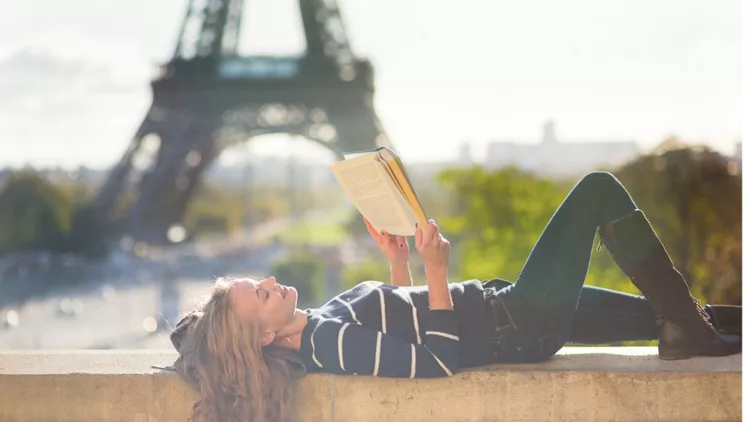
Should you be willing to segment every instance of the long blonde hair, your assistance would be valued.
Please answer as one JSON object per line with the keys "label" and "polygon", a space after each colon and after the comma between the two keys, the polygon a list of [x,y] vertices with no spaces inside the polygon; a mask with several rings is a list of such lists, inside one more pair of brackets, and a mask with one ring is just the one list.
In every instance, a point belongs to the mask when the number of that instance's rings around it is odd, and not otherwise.
{"label": "long blonde hair", "polygon": [[271,345],[261,347],[261,328],[257,322],[239,318],[232,308],[229,298],[229,292],[233,284],[232,279],[219,279],[215,283],[210,297],[200,310],[199,316],[188,330],[185,354],[192,353],[195,357],[195,372],[201,397],[194,407],[191,422],[287,422],[291,418],[292,380],[289,368],[283,358],[279,356],[280,349]]}

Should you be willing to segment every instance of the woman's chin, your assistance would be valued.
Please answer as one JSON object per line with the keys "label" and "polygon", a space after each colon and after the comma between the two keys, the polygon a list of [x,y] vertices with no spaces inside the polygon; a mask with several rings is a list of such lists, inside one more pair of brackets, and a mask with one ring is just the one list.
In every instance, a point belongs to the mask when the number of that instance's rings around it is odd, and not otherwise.
{"label": "woman's chin", "polygon": [[292,302],[294,308],[298,307],[297,306],[298,298],[298,293],[295,287],[288,287],[288,291],[286,299]]}

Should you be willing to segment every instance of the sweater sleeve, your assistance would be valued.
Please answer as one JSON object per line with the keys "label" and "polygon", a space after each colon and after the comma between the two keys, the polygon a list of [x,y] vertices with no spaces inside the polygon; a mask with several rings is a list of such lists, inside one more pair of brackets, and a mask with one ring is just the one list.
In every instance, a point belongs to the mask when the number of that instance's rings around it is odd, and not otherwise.
{"label": "sweater sleeve", "polygon": [[455,312],[451,310],[432,310],[426,316],[423,344],[413,343],[375,329],[352,323],[343,323],[337,320],[324,320],[319,323],[311,335],[312,351],[312,359],[317,366],[327,372],[406,378],[440,377],[451,376],[459,370],[459,345],[458,324]]}

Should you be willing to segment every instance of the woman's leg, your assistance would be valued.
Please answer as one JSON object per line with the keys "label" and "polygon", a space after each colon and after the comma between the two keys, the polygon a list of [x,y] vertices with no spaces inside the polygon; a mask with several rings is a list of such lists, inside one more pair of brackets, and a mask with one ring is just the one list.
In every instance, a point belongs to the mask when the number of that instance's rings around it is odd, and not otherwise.
{"label": "woman's leg", "polygon": [[741,340],[739,336],[722,335],[710,324],[710,317],[690,293],[688,285],[674,266],[661,242],[643,213],[637,209],[629,194],[618,180],[609,173],[598,172],[587,175],[574,187],[555,213],[534,247],[521,272],[516,283],[501,290],[497,297],[509,317],[513,330],[498,334],[502,339],[505,360],[534,360],[543,359],[556,353],[570,338],[583,283],[587,272],[595,233],[600,230],[602,241],[612,254],[618,265],[644,295],[657,317],[660,358],[666,359],[680,359],[698,355],[724,356],[741,352]]}
{"label": "woman's leg", "polygon": [[592,286],[583,286],[575,315],[571,333],[568,340],[571,342],[589,344],[604,344],[624,341],[647,340],[658,340],[658,331],[657,318],[648,302],[644,297]]}
{"label": "woman's leg", "polygon": [[[591,344],[600,344],[639,340],[657,340],[659,333],[658,318],[654,312],[651,305],[645,297],[597,287],[583,285],[569,341],[578,343]],[[742,327],[742,307],[729,305],[707,305],[703,307],[708,314],[711,324],[720,334],[741,335]]]}
{"label": "woman's leg", "polygon": [[506,349],[516,356],[504,356],[510,360],[532,360],[546,358],[557,352],[570,337],[582,287],[588,270],[596,231],[602,225],[632,213],[637,207],[624,187],[612,174],[604,172],[594,172],[582,178],[570,192],[550,220],[531,252],[515,284],[502,290],[501,301],[512,318],[516,330],[505,334]]}

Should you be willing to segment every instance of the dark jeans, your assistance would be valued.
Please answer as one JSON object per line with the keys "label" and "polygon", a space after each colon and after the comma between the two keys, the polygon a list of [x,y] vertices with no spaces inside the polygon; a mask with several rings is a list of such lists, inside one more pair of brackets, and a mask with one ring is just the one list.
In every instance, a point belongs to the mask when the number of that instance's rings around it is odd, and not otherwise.
{"label": "dark jeans", "polygon": [[497,360],[507,362],[527,362],[543,360],[553,356],[567,341],[592,344],[634,340],[649,340],[658,338],[656,317],[644,297],[583,285],[588,270],[596,232],[601,225],[624,216],[637,208],[623,185],[611,173],[595,172],[583,177],[571,191],[550,220],[531,252],[516,282],[512,284],[497,279],[484,283],[487,299],[495,318],[494,346]]}

